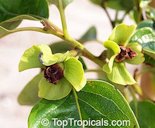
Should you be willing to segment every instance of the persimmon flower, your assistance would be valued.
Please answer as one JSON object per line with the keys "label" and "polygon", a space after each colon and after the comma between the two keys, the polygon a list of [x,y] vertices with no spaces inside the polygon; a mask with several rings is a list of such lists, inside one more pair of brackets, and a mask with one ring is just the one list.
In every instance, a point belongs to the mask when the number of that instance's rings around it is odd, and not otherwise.
{"label": "persimmon flower", "polygon": [[139,64],[143,62],[144,61],[144,57],[142,53],[142,47],[136,42],[130,42],[129,44],[130,38],[133,34],[136,28],[136,26],[134,25],[129,26],[124,24],[119,24],[121,25],[116,26],[112,32],[112,33],[107,41],[106,40],[103,44],[107,49],[107,63],[103,66],[103,70],[107,73],[107,77],[113,82],[118,84],[127,85],[135,84],[136,82],[128,71],[125,66],[125,62],[129,63],[130,64]]}
{"label": "persimmon flower", "polygon": [[42,70],[42,78],[39,83],[39,91],[38,93],[39,97],[44,98],[50,100],[57,100],[66,97],[71,91],[74,87],[76,91],[80,91],[85,85],[86,83],[86,79],[84,75],[83,67],[79,60],[73,56],[70,52],[52,54],[52,52],[49,46],[47,45],[36,45],[26,50],[21,58],[19,65],[19,71],[22,71],[27,69],[36,68],[41,68]]}

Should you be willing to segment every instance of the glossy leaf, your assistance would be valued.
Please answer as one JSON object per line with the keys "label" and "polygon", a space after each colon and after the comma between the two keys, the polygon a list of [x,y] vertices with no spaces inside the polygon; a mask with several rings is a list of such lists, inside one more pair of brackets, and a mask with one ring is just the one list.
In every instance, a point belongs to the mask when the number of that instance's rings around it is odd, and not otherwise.
{"label": "glossy leaf", "polygon": [[[65,8],[72,2],[74,1],[72,0],[62,0],[63,4],[64,9]],[[50,4],[54,4],[58,7],[59,7],[59,3],[58,0],[48,0]]]}
{"label": "glossy leaf", "polygon": [[64,62],[64,76],[72,85],[76,90],[76,91],[80,91],[85,85],[86,83],[86,79],[84,73],[83,67],[80,61],[74,58],[72,58],[68,59],[68,60]]}
{"label": "glossy leaf", "polygon": [[38,97],[39,83],[40,81],[43,76],[41,73],[37,75],[24,87],[24,88],[21,92],[18,97],[18,102],[22,105],[33,105],[39,101],[41,99]]}
{"label": "glossy leaf", "polygon": [[25,51],[20,60],[19,65],[19,71],[21,71],[32,68],[39,68],[43,67],[43,63],[42,65],[40,58],[41,54],[43,54],[47,55],[51,54],[51,49],[47,46],[49,45],[45,45],[43,44],[41,45],[36,45],[35,47],[35,45]]}
{"label": "glossy leaf", "polygon": [[113,41],[120,45],[127,45],[128,42],[130,38],[135,30],[136,26],[135,25],[131,25],[129,26],[125,24],[121,24],[117,26],[116,26],[112,32],[111,37],[110,35],[109,40]]}
{"label": "glossy leaf", "polygon": [[146,55],[144,55],[145,59],[144,63],[148,65],[154,66],[155,68],[155,59],[154,59],[148,55],[144,54]]}
{"label": "glossy leaf", "polygon": [[49,100],[57,100],[61,99],[65,97],[69,94],[72,89],[72,85],[64,78],[60,80],[59,81],[56,85],[48,82],[45,78],[42,78],[39,84],[39,97],[42,98]]}
{"label": "glossy leaf", "polygon": [[107,74],[108,79],[113,82],[121,85],[131,85],[136,83],[136,82],[133,78],[131,74],[130,74],[126,68],[124,63],[118,63],[114,62],[113,66],[112,71],[111,73]]}
{"label": "glossy leaf", "polygon": [[[130,122],[130,126],[120,126],[123,128],[139,128],[138,124],[134,115],[128,104],[120,92],[116,89],[110,84],[106,82],[100,81],[89,81],[85,87],[84,89],[77,93],[77,97],[72,93],[68,96],[63,99],[55,101],[41,100],[38,104],[34,106],[30,114],[28,122],[28,127],[31,128],[53,128],[58,126],[54,126],[54,121],[51,119],[57,118],[60,120],[68,120],[68,118],[73,118],[76,120],[88,120],[107,120],[109,124],[108,128],[112,128],[112,126],[110,126],[112,120],[129,120]],[[65,127],[70,128],[81,128],[78,126],[70,126],[68,125]],[[44,126],[43,122],[45,119],[48,123]],[[81,115],[81,119],[80,117],[79,115]],[[88,127],[92,127],[94,126],[90,126]]]}
{"label": "glossy leaf", "polygon": [[[49,16],[48,4],[46,0],[25,0],[27,1],[20,0],[12,0],[14,1],[6,0],[0,0],[0,22],[2,22],[18,16],[23,15],[30,15],[37,18],[41,19],[42,18],[48,18]],[[17,21],[19,21],[18,18]],[[17,25],[17,22],[16,23]]]}
{"label": "glossy leaf", "polygon": [[137,29],[140,29],[145,27],[149,27],[153,29],[155,32],[155,22],[151,20],[145,20],[141,22],[140,22],[137,27]]}
{"label": "glossy leaf", "polygon": [[155,104],[153,102],[149,101],[139,101],[136,106],[136,108],[133,101],[131,104],[131,106],[132,108],[135,113],[136,115],[137,113],[137,117],[140,127],[141,128],[149,128],[147,127],[152,128],[153,128],[155,127],[155,123],[154,119],[155,121],[155,115],[154,117],[155,113]]}
{"label": "glossy leaf", "polygon": [[97,32],[95,27],[93,26],[89,28],[79,40],[79,41],[83,43],[86,42],[94,40],[98,39],[97,38]]}
{"label": "glossy leaf", "polygon": [[146,54],[150,56],[155,59],[155,32],[150,28],[146,27],[144,28],[138,29],[134,35],[132,36],[131,41],[132,42],[137,42],[142,45],[145,55]]}

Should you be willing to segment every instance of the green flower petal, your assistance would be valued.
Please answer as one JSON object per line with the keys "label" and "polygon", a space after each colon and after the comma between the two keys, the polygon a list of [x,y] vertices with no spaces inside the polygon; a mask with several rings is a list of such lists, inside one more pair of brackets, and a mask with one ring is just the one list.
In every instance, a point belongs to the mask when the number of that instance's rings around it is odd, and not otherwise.
{"label": "green flower petal", "polygon": [[56,85],[48,82],[45,78],[42,78],[39,84],[39,97],[44,98],[48,100],[57,100],[61,99],[65,97],[71,92],[72,88],[71,84],[64,78],[59,81]]}
{"label": "green flower petal", "polygon": [[19,65],[19,71],[21,71],[32,68],[36,68],[43,67],[43,65],[40,61],[39,57],[41,53],[45,54],[48,55],[46,54],[51,54],[51,49],[47,46],[49,45],[44,45],[44,44],[42,45],[37,45],[33,46],[25,51],[21,58]]}
{"label": "green flower petal", "polygon": [[110,37],[109,36],[109,40],[111,40],[115,42],[120,45],[127,45],[128,42],[130,37],[131,37],[136,28],[136,25],[131,25],[129,26],[125,24],[121,24],[117,26],[116,26],[113,31]]}
{"label": "green flower petal", "polygon": [[108,63],[103,66],[103,71],[107,73],[111,73],[114,61],[114,60],[116,56],[117,55],[113,55],[110,59]]}
{"label": "green flower petal", "polygon": [[141,52],[142,50],[142,46],[137,43],[130,43],[130,45],[129,43],[127,47],[131,48],[132,51],[136,52],[137,56],[136,56],[131,59],[126,60],[127,63],[134,64],[139,64],[143,63],[145,59],[143,53]]}
{"label": "green flower petal", "polygon": [[85,85],[86,83],[86,79],[84,73],[83,67],[79,60],[78,60],[75,58],[72,58],[68,59],[68,60],[64,62],[64,70],[65,68],[64,72],[64,76],[72,85],[76,90],[76,91],[80,91]]}
{"label": "green flower petal", "polygon": [[108,52],[111,56],[112,55],[110,58],[110,59],[109,61],[107,65],[106,63],[103,67],[103,71],[105,71],[107,73],[111,73],[113,65],[114,60],[116,56],[120,53],[120,50],[119,45],[112,41],[109,40],[104,42],[104,46],[109,49]]}
{"label": "green flower petal", "polygon": [[44,65],[48,66],[52,65],[56,63],[60,63],[66,60],[70,55],[70,53],[69,52],[63,53],[65,54],[61,53],[51,54],[47,56],[48,55],[42,55],[41,58],[40,58],[43,64]]}
{"label": "green flower petal", "polygon": [[52,65],[56,63],[57,63],[57,57],[56,56],[52,54],[46,55],[47,54],[42,54],[40,58],[41,61],[43,65],[48,66]]}
{"label": "green flower petal", "polygon": [[132,76],[127,70],[124,63],[117,63],[115,61],[112,69],[112,72],[109,74],[107,74],[108,79],[115,83],[123,85],[131,85],[136,83],[136,82],[133,78]]}
{"label": "green flower petal", "polygon": [[120,52],[120,48],[118,44],[113,41],[109,40],[105,41],[103,44],[107,49],[111,49],[114,53],[115,54],[121,53]]}

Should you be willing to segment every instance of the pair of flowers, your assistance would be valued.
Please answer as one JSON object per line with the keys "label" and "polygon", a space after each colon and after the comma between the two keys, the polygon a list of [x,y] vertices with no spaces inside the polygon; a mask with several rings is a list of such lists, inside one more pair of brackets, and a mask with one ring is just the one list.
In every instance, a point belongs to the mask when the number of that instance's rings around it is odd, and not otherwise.
{"label": "pair of flowers", "polygon": [[[42,78],[39,83],[39,94],[38,92],[39,97],[44,98],[50,100],[57,100],[66,97],[71,91],[74,87],[76,91],[80,91],[85,85],[86,83],[86,79],[84,74],[83,67],[81,63],[77,58],[73,56],[71,52],[61,53],[52,54],[52,52],[49,46],[47,45],[39,45],[31,47],[27,50],[26,50],[21,59],[19,65],[19,71],[21,71],[32,68],[41,68],[42,70]],[[107,77],[113,82],[118,84],[127,85],[133,84],[136,82],[127,70],[125,66],[125,62],[132,64],[139,64],[143,62],[144,60],[143,54],[141,53],[142,49],[140,45],[138,43],[134,42],[129,43],[129,40],[135,30],[136,26],[132,25],[128,26],[124,24],[121,24],[114,28],[114,29],[111,35],[108,40],[103,43],[104,45],[107,49],[107,62],[103,67],[103,71],[107,72]]]}

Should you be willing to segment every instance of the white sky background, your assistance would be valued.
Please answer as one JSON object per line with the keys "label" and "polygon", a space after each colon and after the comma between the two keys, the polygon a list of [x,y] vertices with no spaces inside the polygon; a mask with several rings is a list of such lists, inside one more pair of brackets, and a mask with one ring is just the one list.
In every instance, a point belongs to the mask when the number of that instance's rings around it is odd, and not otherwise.
{"label": "white sky background", "polygon": [[[18,63],[21,56],[26,49],[30,47],[34,44],[46,43],[48,44],[55,41],[61,40],[55,36],[34,32],[23,32],[19,33],[16,33],[0,39],[0,128],[8,128],[12,127],[17,128],[27,128],[27,119],[30,111],[30,107],[27,107],[18,105],[17,100],[16,100],[19,93],[24,86],[38,71],[37,69],[29,70],[19,73],[18,70]],[[97,27],[98,39],[102,41],[106,40],[111,32],[111,27],[109,22],[103,10],[100,8],[92,4],[86,0],[74,0],[74,2],[67,7],[66,12],[67,21],[69,32],[74,38],[78,39],[89,27],[93,26]],[[51,5],[50,10],[50,18],[57,26],[61,27],[60,17],[57,8]],[[91,43],[90,45],[86,44],[90,51],[96,55],[104,49],[99,44]],[[27,21],[23,21],[19,27],[28,26],[39,26],[42,25],[38,22]],[[132,24],[128,17],[125,21],[128,24]],[[112,15],[114,15],[113,11],[109,10]]]}

